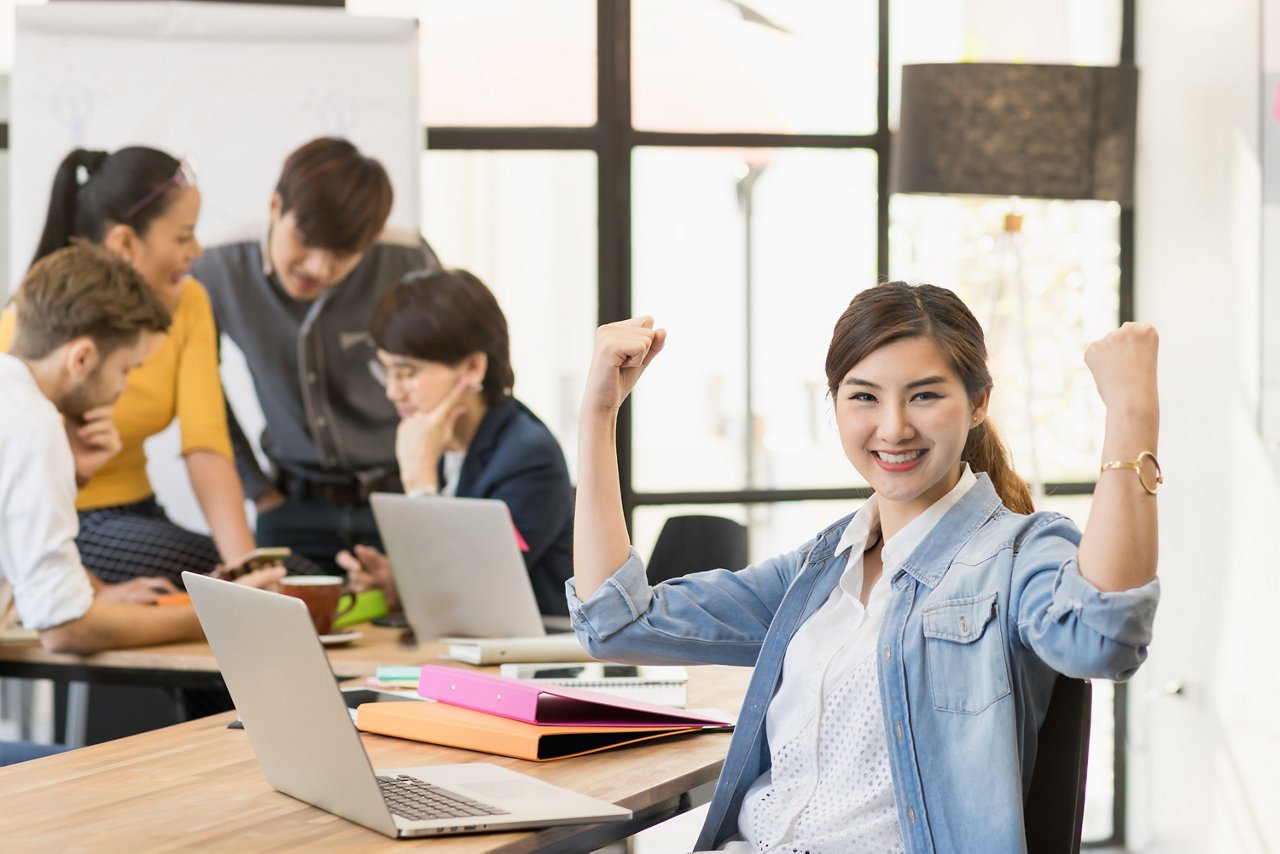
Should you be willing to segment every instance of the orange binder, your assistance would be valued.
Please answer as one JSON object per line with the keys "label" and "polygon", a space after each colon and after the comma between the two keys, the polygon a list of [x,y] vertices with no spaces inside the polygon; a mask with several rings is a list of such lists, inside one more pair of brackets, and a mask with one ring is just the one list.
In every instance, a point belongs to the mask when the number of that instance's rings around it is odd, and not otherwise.
{"label": "orange binder", "polygon": [[582,755],[649,740],[700,731],[699,727],[645,726],[553,726],[537,725],[431,701],[418,702],[370,703],[359,706],[357,713],[357,727],[361,731],[534,761],[546,761]]}

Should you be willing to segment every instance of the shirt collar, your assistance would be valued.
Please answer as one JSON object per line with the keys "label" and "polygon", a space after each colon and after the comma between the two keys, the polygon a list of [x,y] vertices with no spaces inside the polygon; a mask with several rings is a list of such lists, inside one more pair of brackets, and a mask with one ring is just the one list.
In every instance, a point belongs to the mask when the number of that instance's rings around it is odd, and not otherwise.
{"label": "shirt collar", "polygon": [[[911,554],[926,538],[937,524],[979,481],[965,462],[958,483],[946,494],[909,523],[885,543],[881,553],[882,571],[871,594],[872,599],[887,595],[888,585],[893,576]],[[855,514],[846,527],[834,551],[837,555],[857,546],[859,553],[856,560],[849,560],[838,584],[847,596],[855,600],[860,600],[863,577],[861,555],[880,530],[880,514],[877,495],[873,494],[860,511]]]}
{"label": "shirt collar", "polygon": [[[887,570],[891,562],[896,567],[923,540],[938,521],[977,483],[977,479],[970,469],[968,463],[964,463],[958,483],[947,493],[885,543],[882,555],[882,560]],[[858,544],[864,551],[871,539],[871,533],[880,529],[880,514],[877,495],[873,494],[846,526],[833,552],[836,556]]]}
{"label": "shirt collar", "polygon": [[966,493],[936,525],[937,536],[926,537],[901,565],[900,570],[931,589],[935,589],[941,583],[958,554],[978,531],[1000,513],[1012,513],[1004,505],[986,472],[976,474],[977,484]]}
{"label": "shirt collar", "polygon": [[860,510],[854,514],[845,528],[832,554],[837,556],[856,545],[864,552],[872,532],[879,530],[880,521],[879,517],[878,498],[873,493]]}
{"label": "shirt collar", "polygon": [[0,352],[0,375],[8,375],[34,388],[43,395],[39,385],[29,365],[21,359],[11,354]]}

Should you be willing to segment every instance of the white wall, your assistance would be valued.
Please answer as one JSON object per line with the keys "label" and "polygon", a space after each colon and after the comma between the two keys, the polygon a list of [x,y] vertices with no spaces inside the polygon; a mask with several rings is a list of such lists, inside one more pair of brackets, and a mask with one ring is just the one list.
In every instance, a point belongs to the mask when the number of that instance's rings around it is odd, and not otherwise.
{"label": "white wall", "polygon": [[[1160,328],[1163,419],[1160,455],[1168,483],[1160,499],[1162,600],[1151,659],[1132,684],[1130,830],[1134,849],[1143,851],[1240,852],[1280,850],[1280,637],[1273,628],[1280,556],[1269,535],[1280,526],[1280,454],[1258,437],[1260,236],[1258,0],[1221,0],[1139,4],[1137,54],[1141,74],[1137,206],[1137,314]],[[1174,683],[1185,686],[1182,696],[1165,693]]]}

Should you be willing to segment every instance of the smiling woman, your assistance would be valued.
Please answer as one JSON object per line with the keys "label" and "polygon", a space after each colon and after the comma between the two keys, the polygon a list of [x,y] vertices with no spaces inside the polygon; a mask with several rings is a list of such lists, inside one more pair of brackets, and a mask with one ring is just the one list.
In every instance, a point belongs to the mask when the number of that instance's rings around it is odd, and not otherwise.
{"label": "smiling woman", "polygon": [[[652,587],[628,537],[618,480],[615,433],[619,408],[668,339],[647,316],[600,327],[582,408],[570,617],[585,648],[602,661],[753,665],[756,671],[697,848],[742,852],[763,850],[1000,851],[1025,849],[1023,806],[1035,763],[1039,727],[1059,675],[1127,679],[1145,659],[1157,597],[1155,499],[1136,478],[1102,477],[1085,534],[1059,514],[1032,512],[1030,498],[986,416],[992,387],[981,326],[955,294],[939,287],[891,282],[858,293],[837,321],[825,362],[844,455],[875,491],[862,509],[832,523],[799,548],[747,567],[690,574]],[[1158,431],[1155,329],[1128,323],[1089,347],[1084,356],[1108,413],[1103,470],[1154,454]],[[974,767],[984,768],[984,786],[973,786]]]}
{"label": "smiling woman", "polygon": [[[112,153],[75,149],[63,159],[55,176],[45,225],[33,263],[78,239],[102,246],[129,263],[144,279],[173,317],[169,333],[133,373],[115,407],[103,406],[85,413],[85,424],[69,434],[77,466],[80,532],[76,542],[86,566],[102,580],[116,582],[139,576],[160,576],[180,584],[181,571],[208,573],[220,562],[232,565],[255,547],[245,514],[243,492],[233,467],[217,361],[216,336],[208,295],[189,274],[202,249],[195,235],[202,199],[194,175],[186,163],[153,148],[130,147]],[[212,539],[173,524],[156,501],[146,469],[145,440],[176,420],[180,423],[183,453],[193,487],[212,532]],[[0,346],[7,346],[13,320],[8,314],[0,323]],[[306,562],[294,559],[293,568],[307,570]]]}
{"label": "smiling woman", "polygon": [[202,250],[194,234],[201,203],[200,191],[192,184],[171,183],[182,175],[181,170],[170,180],[162,183],[138,205],[130,209],[138,218],[145,206],[158,204],[159,195],[167,193],[173,197],[162,214],[152,219],[144,230],[121,223],[113,226],[107,233],[101,243],[130,263],[156,292],[172,313],[176,311],[190,273],[192,263]]}

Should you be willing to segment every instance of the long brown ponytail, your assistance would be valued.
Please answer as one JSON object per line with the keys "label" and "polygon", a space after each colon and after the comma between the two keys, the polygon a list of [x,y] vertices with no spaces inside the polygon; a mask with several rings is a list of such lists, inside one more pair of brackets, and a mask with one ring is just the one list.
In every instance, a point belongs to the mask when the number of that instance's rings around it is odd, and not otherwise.
{"label": "long brown ponytail", "polygon": [[[969,398],[975,399],[992,386],[983,334],[980,324],[960,299],[950,290],[926,284],[913,286],[900,281],[883,283],[857,294],[836,324],[825,362],[829,393],[834,397],[841,382],[854,365],[879,348],[904,338],[926,337],[938,347],[964,385]],[[975,472],[986,472],[1005,507],[1019,513],[1031,513],[1034,508],[1028,487],[1012,468],[1009,452],[989,418],[970,430],[961,458]]]}
{"label": "long brown ponytail", "polygon": [[1026,483],[1013,470],[1007,448],[993,423],[988,418],[970,430],[961,458],[976,472],[986,472],[1005,506],[1017,513],[1028,514],[1034,511],[1031,493]]}

